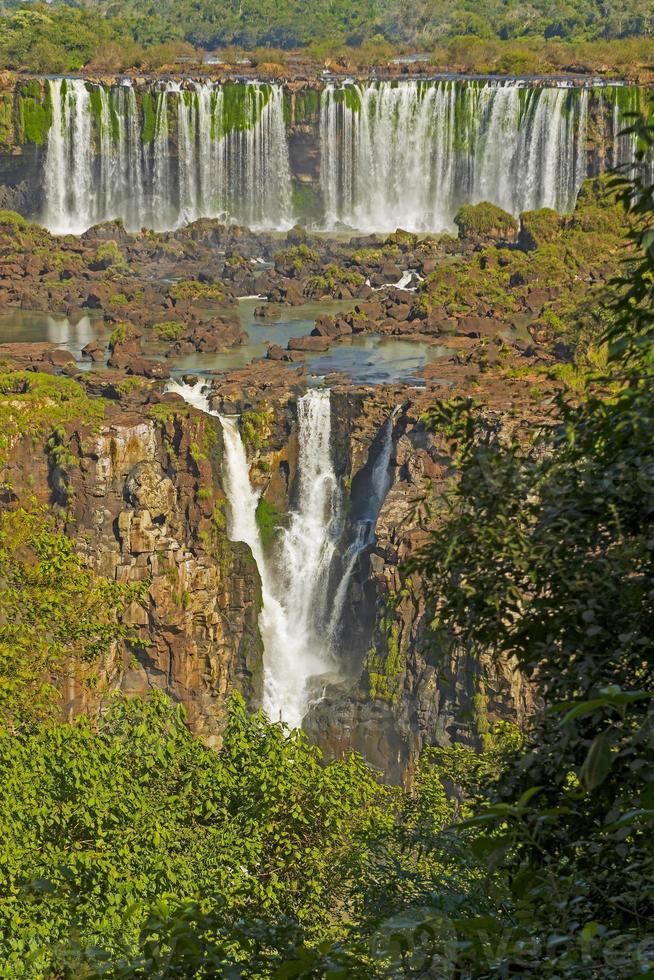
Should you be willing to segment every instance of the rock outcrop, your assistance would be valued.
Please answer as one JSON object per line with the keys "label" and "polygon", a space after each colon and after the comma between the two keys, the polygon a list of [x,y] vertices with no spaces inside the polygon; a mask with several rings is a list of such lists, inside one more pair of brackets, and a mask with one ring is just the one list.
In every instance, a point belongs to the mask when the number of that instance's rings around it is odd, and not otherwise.
{"label": "rock outcrop", "polygon": [[261,603],[259,573],[247,547],[229,542],[225,528],[225,502],[220,483],[221,439],[219,422],[170,399],[158,404],[110,405],[102,424],[69,423],[59,427],[48,445],[33,446],[29,438],[19,441],[2,476],[11,484],[14,501],[34,499],[53,506],[61,514],[68,532],[90,567],[113,582],[144,584],[144,600],[129,607],[123,621],[135,630],[139,643],[126,644],[99,668],[100,680],[93,688],[75,684],[66,691],[66,712],[97,711],[112,689],[138,695],[159,687],[185,706],[191,727],[211,745],[218,745],[227,696],[231,690],[241,691],[252,707],[260,706],[262,694],[262,645],[257,622]]}

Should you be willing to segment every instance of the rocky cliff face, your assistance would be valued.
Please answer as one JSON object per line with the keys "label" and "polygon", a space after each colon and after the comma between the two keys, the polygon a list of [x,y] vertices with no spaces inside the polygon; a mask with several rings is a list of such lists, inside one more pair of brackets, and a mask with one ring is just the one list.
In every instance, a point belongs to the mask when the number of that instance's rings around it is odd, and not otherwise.
{"label": "rocky cliff face", "polygon": [[[305,725],[311,737],[323,747],[327,757],[335,757],[354,747],[392,782],[410,783],[418,756],[427,746],[462,742],[480,747],[494,722],[503,718],[523,723],[533,706],[531,691],[509,662],[500,666],[469,657],[463,649],[447,656],[429,629],[429,612],[419,575],[407,573],[405,564],[425,540],[424,503],[437,501],[454,474],[449,447],[444,439],[427,431],[421,419],[430,397],[413,391],[376,388],[354,399],[345,390],[335,394],[339,435],[352,488],[351,513],[356,515],[358,497],[370,494],[370,478],[380,446],[379,430],[394,412],[390,488],[378,518],[375,543],[360,555],[348,594],[342,633],[347,639],[342,655],[349,660],[350,681],[329,690],[326,697],[312,708]],[[520,414],[505,409],[490,411],[489,420],[502,438],[511,434],[521,422]]]}
{"label": "rocky cliff face", "polygon": [[2,475],[11,486],[13,499],[24,502],[33,498],[53,506],[64,516],[67,530],[91,567],[110,580],[125,583],[146,582],[147,600],[128,609],[125,622],[135,627],[142,645],[117,650],[114,660],[103,665],[102,693],[76,687],[68,691],[67,713],[97,709],[104,694],[115,688],[137,696],[157,686],[185,705],[192,728],[210,744],[218,744],[226,697],[231,690],[241,691],[253,708],[261,704],[263,651],[257,623],[261,603],[259,574],[247,547],[227,541],[223,495],[220,485],[221,438],[218,421],[184,407],[164,404],[108,407],[104,423],[70,423],[58,428],[47,444],[24,439],[14,449],[11,462]]}
{"label": "rocky cliff face", "polygon": [[[13,502],[35,499],[57,509],[89,565],[111,581],[146,584],[146,600],[129,608],[124,622],[136,629],[141,644],[123,647],[102,668],[102,684],[93,691],[76,685],[67,692],[67,713],[99,709],[107,692],[118,689],[137,696],[156,686],[186,706],[191,727],[212,745],[218,745],[226,698],[231,690],[241,691],[251,707],[259,707],[262,698],[263,652],[258,626],[261,598],[260,577],[248,547],[227,540],[225,497],[222,488],[222,435],[218,420],[186,406],[176,395],[158,395],[156,383],[139,381],[119,387],[120,400],[106,401],[103,421],[59,424],[46,441],[19,440],[2,475]],[[420,505],[426,499],[436,500],[453,475],[449,445],[427,430],[420,418],[434,396],[429,391],[390,386],[370,388],[336,387],[332,393],[332,445],[336,472],[342,482],[346,523],[331,587],[335,594],[344,574],[347,550],[374,491],[381,453],[388,453],[387,488],[374,535],[357,556],[344,604],[341,650],[343,681],[330,687],[310,712],[304,727],[330,758],[356,748],[392,782],[410,782],[417,756],[426,746],[461,741],[478,746],[496,718],[523,720],[531,708],[530,692],[509,663],[500,667],[468,658],[464,650],[446,658],[429,630],[429,616],[420,580],[402,567],[424,539]],[[278,521],[283,523],[292,501],[297,470],[297,399],[306,386],[301,375],[293,383],[280,386],[223,380],[213,391],[214,407],[241,413],[244,438],[252,464],[251,476]],[[507,412],[507,393],[495,383],[485,394],[489,419],[501,436],[511,434],[531,409],[514,398]],[[114,390],[94,379],[88,389]]]}

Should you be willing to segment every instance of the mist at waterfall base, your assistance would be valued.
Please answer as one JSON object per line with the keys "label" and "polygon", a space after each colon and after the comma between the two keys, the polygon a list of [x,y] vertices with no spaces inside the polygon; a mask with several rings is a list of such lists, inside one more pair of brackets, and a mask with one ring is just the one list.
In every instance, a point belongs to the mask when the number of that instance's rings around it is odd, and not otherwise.
{"label": "mist at waterfall base", "polygon": [[[392,420],[383,431],[383,447],[373,473],[368,515],[355,524],[351,543],[343,542],[344,524],[341,491],[333,465],[331,450],[331,399],[329,390],[309,390],[297,403],[297,432],[299,449],[297,487],[286,526],[278,530],[271,552],[264,549],[256,517],[260,494],[253,486],[237,417],[224,416],[212,410],[202,381],[194,385],[172,381],[166,389],[182,396],[189,404],[220,419],[224,443],[223,481],[229,507],[228,532],[231,540],[249,545],[261,576],[263,605],[259,622],[264,648],[264,709],[272,720],[283,720],[292,727],[300,727],[312,700],[320,697],[325,683],[341,677],[338,646],[341,618],[357,556],[373,542],[374,525],[390,485],[390,462],[392,446]],[[340,568],[341,576],[335,591],[331,586],[332,573]],[[339,548],[345,552],[339,565]]]}
{"label": "mist at waterfall base", "polygon": [[167,81],[139,90],[129,79],[109,88],[73,78],[48,81],[52,115],[43,173],[43,224],[55,233],[78,233],[103,220],[122,219],[128,229],[169,230],[207,216],[260,229],[287,230],[296,220],[324,230],[352,229],[384,233],[400,227],[419,232],[449,230],[459,204],[489,200],[515,214],[544,206],[567,212],[589,170],[587,143],[591,102],[598,109],[604,131],[602,155],[605,165],[617,165],[633,158],[633,140],[620,136],[622,111],[640,98],[637,89],[571,87],[561,84],[531,86],[516,80],[456,81],[417,81],[328,84],[321,95],[318,116],[320,168],[318,193],[323,218],[304,215],[290,164],[288,94],[281,85],[252,82],[224,85],[207,81]]}

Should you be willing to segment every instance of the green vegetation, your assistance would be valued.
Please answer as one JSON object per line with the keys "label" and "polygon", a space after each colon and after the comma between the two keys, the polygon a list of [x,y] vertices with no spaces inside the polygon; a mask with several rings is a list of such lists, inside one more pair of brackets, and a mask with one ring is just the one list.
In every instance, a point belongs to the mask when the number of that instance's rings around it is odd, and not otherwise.
{"label": "green vegetation", "polygon": [[316,265],[320,263],[320,254],[305,244],[289,247],[276,252],[273,257],[275,264],[276,270],[283,270],[289,267],[293,269],[296,275],[302,275],[306,270],[308,266]]}
{"label": "green vegetation", "polygon": [[275,506],[261,497],[257,505],[256,514],[256,521],[264,548],[268,547],[274,538],[275,534],[281,523],[281,516]]}
{"label": "green vegetation", "polygon": [[[561,340],[579,352],[588,345],[589,337],[598,334],[598,322],[610,315],[602,307],[602,286],[596,285],[619,273],[624,251],[624,212],[608,177],[587,180],[583,185],[573,214],[564,218],[546,209],[521,215],[520,249],[499,248],[494,245],[473,253],[470,258],[458,258],[451,263],[439,265],[420,286],[419,301],[424,313],[442,308],[448,315],[494,312],[498,316],[510,316],[525,309],[525,304],[531,304],[532,331],[539,327],[552,339]],[[580,281],[588,284],[580,290]],[[478,224],[471,237],[477,234]]]}
{"label": "green vegetation", "polygon": [[129,338],[131,330],[130,324],[124,322],[120,322],[115,326],[110,335],[108,343],[109,350],[113,350],[118,345],[125,342]]}
{"label": "green vegetation", "polygon": [[72,379],[31,372],[0,373],[0,468],[5,466],[17,441],[27,436],[35,442],[40,439],[44,439],[58,426],[83,419],[86,424],[98,423],[104,416],[105,402],[101,399],[90,399],[80,385]]}
{"label": "green vegetation", "polygon": [[96,576],[84,567],[69,538],[64,535],[44,510],[27,511],[21,509],[0,514],[0,607],[3,613],[0,628],[0,732],[6,735],[0,741],[7,743],[7,732],[32,731],[35,726],[57,716],[60,709],[60,687],[64,678],[75,679],[83,686],[93,688],[94,670],[100,657],[108,654],[117,640],[131,639],[131,631],[118,624],[116,616],[131,602],[140,598],[143,589],[116,585]]}
{"label": "green vegetation", "polygon": [[[646,76],[651,65],[651,39],[654,34],[654,15],[649,0],[632,0],[626,7],[615,0],[575,0],[563,5],[541,0],[485,0],[473,6],[469,0],[418,0],[410,6],[399,0],[313,0],[310,17],[301,0],[251,2],[164,0],[155,7],[144,8],[134,0],[107,4],[105,0],[88,0],[84,5],[72,6],[60,0],[18,8],[13,0],[3,0],[0,34],[0,63],[9,68],[38,72],[74,72],[86,67],[99,72],[135,67],[153,72],[197,59],[197,49],[222,49],[225,59],[237,64],[244,48],[263,74],[284,74],[287,49],[302,48],[318,65],[329,59],[360,66],[382,64],[405,50],[423,52],[433,65],[467,71],[519,74],[547,73],[582,66],[595,71]],[[235,87],[225,106],[224,123],[226,130],[247,128],[265,103],[266,93],[245,98]],[[298,122],[315,112],[315,103],[301,95],[295,105]],[[154,104],[147,107],[146,140],[153,139],[156,110]],[[346,88],[339,96],[356,107],[356,89]],[[41,132],[41,121],[35,121],[35,132]]]}
{"label": "green vegetation", "polygon": [[30,228],[28,221],[21,215],[15,211],[5,210],[0,210],[0,226],[4,225],[9,226],[12,230],[25,229]]}
{"label": "green vegetation", "polygon": [[564,221],[556,211],[546,208],[524,213],[520,215],[520,244],[527,249],[535,249],[542,245],[549,243],[558,238],[562,230]]}
{"label": "green vegetation", "polygon": [[305,294],[309,297],[317,298],[336,294],[341,287],[349,287],[356,288],[365,284],[365,277],[358,272],[340,267],[334,264],[329,264],[317,275],[309,277],[304,288]]}
{"label": "green vegetation", "polygon": [[177,302],[182,301],[211,300],[218,302],[224,300],[224,293],[220,285],[203,283],[193,280],[185,280],[174,285],[170,288],[169,293],[172,299]]}
{"label": "green vegetation", "polygon": [[43,86],[37,81],[32,81],[22,87],[19,104],[20,108],[20,119],[21,141],[42,144],[46,143],[52,120],[52,107],[50,101],[49,88]]}
{"label": "green vegetation", "polygon": [[460,237],[469,237],[491,235],[495,237],[512,237],[517,231],[517,223],[514,217],[499,207],[488,202],[482,202],[475,205],[463,205],[458,211],[453,221],[458,228]]}
{"label": "green vegetation", "polygon": [[153,330],[155,336],[158,340],[167,341],[174,341],[178,340],[184,335],[188,328],[182,323],[174,321],[155,324]]}
{"label": "green vegetation", "polygon": [[260,411],[247,411],[242,414],[241,419],[241,432],[243,441],[246,448],[251,451],[258,451],[266,446],[270,433],[270,427],[273,420],[274,414],[272,409],[263,409]]}
{"label": "green vegetation", "polygon": [[116,242],[110,241],[102,245],[96,250],[92,265],[95,268],[109,270],[123,271],[126,267],[125,257]]}

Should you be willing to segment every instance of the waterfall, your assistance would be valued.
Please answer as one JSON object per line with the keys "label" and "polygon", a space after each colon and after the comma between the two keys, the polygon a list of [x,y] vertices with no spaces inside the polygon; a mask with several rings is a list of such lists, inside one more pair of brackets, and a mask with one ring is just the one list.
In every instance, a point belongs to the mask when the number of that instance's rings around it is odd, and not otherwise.
{"label": "waterfall", "polygon": [[339,643],[344,608],[350,584],[359,556],[375,544],[375,531],[378,518],[391,486],[392,480],[390,468],[393,450],[393,423],[399,408],[396,408],[383,425],[380,434],[381,443],[371,471],[365,505],[355,522],[352,540],[343,559],[343,571],[334,597],[329,624],[329,634],[334,645]]}
{"label": "waterfall", "polygon": [[329,391],[311,391],[298,400],[298,440],[299,448],[297,497],[289,515],[288,527],[280,530],[271,555],[265,555],[256,517],[260,494],[251,485],[248,463],[237,420],[212,411],[202,384],[194,386],[171,381],[167,389],[181,395],[189,404],[219,418],[222,427],[225,450],[223,476],[229,507],[229,534],[231,540],[244,542],[250,547],[261,577],[263,605],[259,623],[264,646],[264,708],[272,720],[282,719],[293,727],[300,727],[313,695],[313,683],[328,674],[337,675],[337,664],[329,632],[329,576],[340,526],[340,494],[331,459],[331,407]]}
{"label": "waterfall", "polygon": [[[516,80],[403,81],[328,84],[322,93],[319,130],[322,227],[330,231],[344,225],[363,231],[384,232],[400,227],[419,232],[450,229],[460,204],[488,200],[513,213],[548,206],[565,213],[572,208],[578,188],[593,167],[630,162],[635,147],[633,137],[620,137],[624,110],[638,110],[643,91],[627,86],[578,87],[565,84],[536,85]],[[283,86],[256,82],[165,81],[137,87],[129,78],[109,87],[79,79],[57,78],[48,81],[52,118],[44,164],[42,221],[51,231],[77,233],[102,220],[121,218],[128,229],[171,229],[205,216],[262,229],[288,229],[296,219],[306,222],[308,215],[294,212],[292,174]],[[597,152],[592,164],[588,141],[589,133]]]}
{"label": "waterfall", "polygon": [[291,512],[288,527],[281,531],[271,562],[277,605],[270,616],[264,613],[263,631],[267,654],[264,706],[271,717],[281,716],[291,724],[299,725],[305,715],[311,695],[311,679],[336,671],[337,665],[328,632],[329,575],[340,526],[340,498],[338,484],[331,460],[331,414],[329,391],[311,391],[298,400],[298,439],[299,449],[297,498]]}
{"label": "waterfall", "polygon": [[223,86],[207,82],[165,82],[161,88],[148,88],[138,94],[128,79],[110,88],[77,79],[48,80],[52,116],[44,167],[44,197],[42,221],[54,233],[81,233],[94,223],[120,218],[131,231],[145,226],[160,230],[177,227],[202,217],[215,217],[257,228],[283,228],[292,225],[291,180],[284,117],[284,99],[281,87],[254,82]]}
{"label": "waterfall", "polygon": [[400,84],[383,82],[365,86],[351,83],[339,87],[328,85],[322,97],[321,154],[326,227],[334,226],[337,222],[365,231],[388,231],[400,227],[416,231],[441,230],[450,227],[459,204],[488,200],[513,213],[548,206],[564,212],[572,208],[578,188],[588,172],[586,148],[589,90],[563,87],[529,87],[523,83],[491,81],[483,83],[405,81]]}

